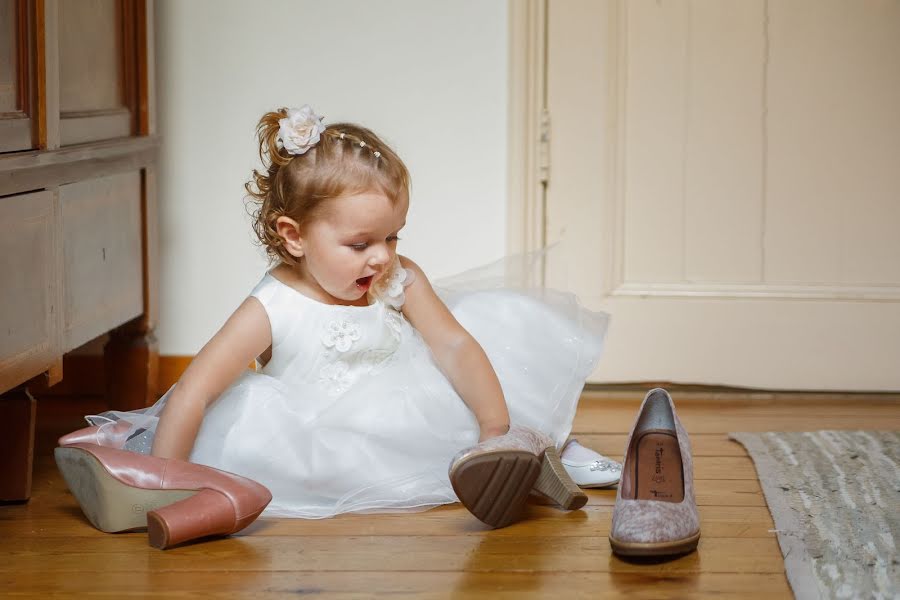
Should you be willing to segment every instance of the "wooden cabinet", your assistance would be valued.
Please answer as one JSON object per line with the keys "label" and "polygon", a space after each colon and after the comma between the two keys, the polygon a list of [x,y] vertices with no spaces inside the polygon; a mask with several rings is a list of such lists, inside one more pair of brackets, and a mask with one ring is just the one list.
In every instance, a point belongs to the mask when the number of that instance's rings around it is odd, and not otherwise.
{"label": "wooden cabinet", "polygon": [[109,331],[105,352],[107,392],[117,408],[139,408],[154,400],[158,355],[154,333],[157,311],[157,244],[155,184],[158,140],[155,135],[151,0],[0,0],[0,394],[0,500],[23,500],[29,497],[35,409],[27,387],[40,380],[52,385],[62,379],[63,354]]}

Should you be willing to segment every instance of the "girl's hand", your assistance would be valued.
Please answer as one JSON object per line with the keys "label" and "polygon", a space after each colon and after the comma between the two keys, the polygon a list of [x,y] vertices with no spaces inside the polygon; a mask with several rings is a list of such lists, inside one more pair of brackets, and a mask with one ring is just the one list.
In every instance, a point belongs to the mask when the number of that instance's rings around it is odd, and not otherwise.
{"label": "girl's hand", "polygon": [[491,438],[505,435],[509,430],[509,424],[504,424],[502,425],[485,425],[480,428],[480,432],[479,443]]}

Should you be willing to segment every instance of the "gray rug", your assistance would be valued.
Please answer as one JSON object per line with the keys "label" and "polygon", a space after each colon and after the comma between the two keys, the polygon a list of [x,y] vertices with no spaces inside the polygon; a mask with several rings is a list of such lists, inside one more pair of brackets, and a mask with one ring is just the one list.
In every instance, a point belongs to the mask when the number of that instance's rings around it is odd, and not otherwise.
{"label": "gray rug", "polygon": [[774,521],[788,579],[796,597],[802,600],[824,598],[875,598],[894,599],[900,597],[900,557],[897,546],[900,542],[900,431],[816,431],[804,432],[731,433],[730,438],[743,444],[753,459]]}

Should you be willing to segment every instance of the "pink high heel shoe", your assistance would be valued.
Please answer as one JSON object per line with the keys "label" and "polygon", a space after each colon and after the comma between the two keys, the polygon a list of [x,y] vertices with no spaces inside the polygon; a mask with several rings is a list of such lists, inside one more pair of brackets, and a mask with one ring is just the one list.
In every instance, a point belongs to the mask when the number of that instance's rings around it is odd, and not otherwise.
{"label": "pink high heel shoe", "polygon": [[657,388],[647,393],[626,443],[623,469],[613,512],[609,541],[615,553],[628,556],[660,556],[686,553],[696,549],[700,536],[700,523],[694,492],[691,448],[687,433],[677,416],[672,398],[665,389]]}
{"label": "pink high heel shoe", "polygon": [[464,506],[481,521],[496,528],[504,527],[518,520],[530,494],[534,494],[566,510],[572,510],[583,507],[588,498],[572,480],[561,463],[554,443],[548,436],[526,427],[514,425],[505,435],[491,438],[457,454],[451,462],[449,477],[454,490]]}
{"label": "pink high heel shoe", "polygon": [[162,549],[202,537],[232,534],[244,528],[255,520],[273,498],[268,489],[254,481],[220,470],[175,459],[166,459],[90,444],[77,443],[55,449],[56,462],[69,488],[78,501],[85,515],[94,526],[104,532],[119,532],[147,528],[150,545]]}
{"label": "pink high heel shoe", "polygon": [[57,440],[58,446],[66,446],[81,443],[85,443],[114,448],[122,448],[127,440],[125,437],[133,424],[124,420],[123,420],[82,428],[64,435]]}

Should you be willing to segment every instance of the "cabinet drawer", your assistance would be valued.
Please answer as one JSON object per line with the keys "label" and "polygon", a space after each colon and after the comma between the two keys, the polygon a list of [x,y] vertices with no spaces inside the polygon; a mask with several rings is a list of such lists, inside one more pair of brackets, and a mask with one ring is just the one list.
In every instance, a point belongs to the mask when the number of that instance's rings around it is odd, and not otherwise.
{"label": "cabinet drawer", "polygon": [[60,353],[55,322],[58,311],[59,280],[56,265],[57,232],[54,211],[54,195],[48,191],[0,197],[0,391],[4,391],[46,370]]}
{"label": "cabinet drawer", "polygon": [[67,351],[141,314],[143,310],[141,183],[140,173],[136,171],[66,185],[59,188],[63,237],[64,290],[65,290],[63,344]]}

